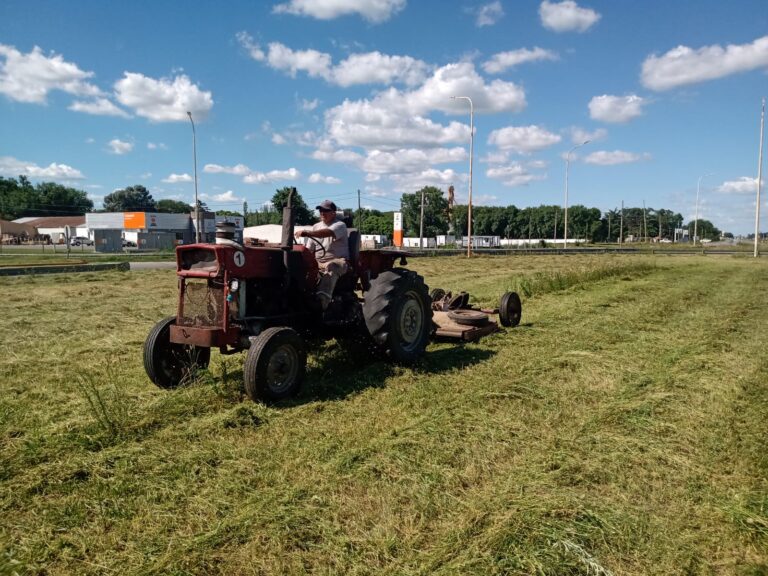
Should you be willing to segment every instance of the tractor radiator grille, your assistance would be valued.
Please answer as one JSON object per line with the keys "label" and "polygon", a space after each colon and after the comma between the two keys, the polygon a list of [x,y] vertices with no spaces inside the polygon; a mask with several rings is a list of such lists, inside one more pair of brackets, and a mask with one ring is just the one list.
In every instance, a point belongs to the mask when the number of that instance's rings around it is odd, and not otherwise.
{"label": "tractor radiator grille", "polygon": [[184,326],[199,327],[223,327],[224,321],[224,293],[223,286],[216,286],[208,280],[197,280],[187,279],[186,281],[179,324]]}

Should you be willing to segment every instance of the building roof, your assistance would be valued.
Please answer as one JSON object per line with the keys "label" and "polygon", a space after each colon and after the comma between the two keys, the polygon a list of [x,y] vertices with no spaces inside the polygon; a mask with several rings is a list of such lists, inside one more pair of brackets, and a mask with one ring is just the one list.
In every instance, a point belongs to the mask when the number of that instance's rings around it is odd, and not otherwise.
{"label": "building roof", "polygon": [[80,216],[62,216],[40,217],[27,217],[14,220],[13,222],[27,224],[39,228],[62,228],[68,225],[73,227],[85,225],[86,220],[85,215]]}
{"label": "building roof", "polygon": [[3,235],[19,235],[25,233],[30,236],[33,236],[37,234],[35,227],[30,224],[0,220],[0,230]]}

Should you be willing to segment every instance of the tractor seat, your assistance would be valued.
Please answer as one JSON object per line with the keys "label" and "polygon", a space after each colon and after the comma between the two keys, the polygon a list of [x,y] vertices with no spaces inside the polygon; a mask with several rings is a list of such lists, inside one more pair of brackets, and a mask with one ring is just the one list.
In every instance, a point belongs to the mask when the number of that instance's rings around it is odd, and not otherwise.
{"label": "tractor seat", "polygon": [[344,275],[340,277],[334,289],[334,294],[346,291],[355,291],[357,276],[356,269],[358,265],[360,253],[360,248],[361,244],[359,231],[354,228],[348,228],[348,250],[349,248],[348,270]]}
{"label": "tractor seat", "polygon": [[359,230],[353,228],[348,228],[348,245],[350,269],[353,269],[357,267],[360,254],[361,243]]}

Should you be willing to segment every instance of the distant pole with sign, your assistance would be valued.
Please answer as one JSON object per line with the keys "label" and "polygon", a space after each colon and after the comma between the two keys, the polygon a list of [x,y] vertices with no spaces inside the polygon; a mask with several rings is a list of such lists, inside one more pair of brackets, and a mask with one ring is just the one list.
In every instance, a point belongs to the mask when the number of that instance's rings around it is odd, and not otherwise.
{"label": "distant pole with sign", "polygon": [[393,239],[393,244],[398,247],[402,247],[403,243],[402,216],[402,212],[394,212]]}

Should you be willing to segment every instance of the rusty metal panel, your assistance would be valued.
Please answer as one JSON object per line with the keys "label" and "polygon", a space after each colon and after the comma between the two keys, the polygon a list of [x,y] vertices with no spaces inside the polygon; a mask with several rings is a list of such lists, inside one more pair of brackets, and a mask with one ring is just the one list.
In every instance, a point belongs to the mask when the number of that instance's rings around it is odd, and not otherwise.
{"label": "rusty metal panel", "polygon": [[217,327],[223,327],[225,314],[224,291],[223,285],[218,286],[206,279],[196,279],[188,278],[185,282],[179,316],[177,323],[182,326]]}

